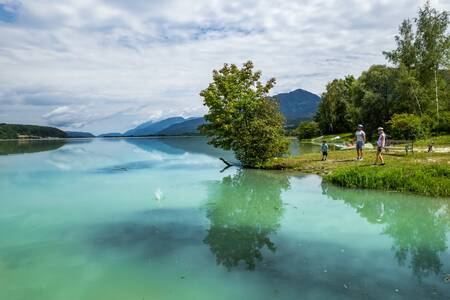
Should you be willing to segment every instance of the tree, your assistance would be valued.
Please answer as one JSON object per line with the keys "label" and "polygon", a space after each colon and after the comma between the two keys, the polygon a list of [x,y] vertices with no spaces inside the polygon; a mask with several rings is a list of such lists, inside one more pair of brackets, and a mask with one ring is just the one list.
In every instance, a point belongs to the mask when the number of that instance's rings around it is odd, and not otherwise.
{"label": "tree", "polygon": [[399,35],[395,35],[395,40],[397,45],[397,49],[389,52],[383,50],[383,53],[387,59],[396,65],[401,65],[405,66],[409,70],[416,68],[417,61],[415,43],[415,35],[414,35],[412,23],[410,19],[404,20],[399,28]]}
{"label": "tree", "polygon": [[277,102],[269,99],[268,94],[275,83],[275,78],[271,79],[264,84],[260,81],[261,75],[260,71],[253,72],[253,63],[249,61],[240,68],[233,64],[225,64],[222,69],[213,71],[213,80],[206,89],[199,94],[203,97],[204,105],[208,107],[209,111],[205,116],[206,124],[201,127],[201,131],[211,138],[209,143],[217,147],[234,151],[236,158],[241,161],[244,167],[258,167],[273,157],[286,153],[288,149],[288,141],[284,136],[284,119],[279,110]]}
{"label": "tree", "polygon": [[396,71],[385,66],[379,65],[374,65],[364,72],[362,74],[355,85],[353,102],[358,108],[358,115],[356,121],[359,123],[364,124],[368,136],[375,132],[377,127],[381,126],[387,122],[391,117],[396,106],[395,87]]}
{"label": "tree", "polygon": [[296,130],[296,134],[299,140],[300,139],[310,139],[316,137],[321,134],[320,133],[320,129],[318,124],[314,121],[311,121],[307,122],[301,122],[297,128]]}
{"label": "tree", "polygon": [[353,105],[352,102],[352,89],[356,79],[352,76],[348,76],[344,79],[336,79],[326,85],[326,90],[322,95],[322,99],[319,105],[317,114],[316,114],[315,119],[318,123],[321,130],[326,133],[346,132],[354,127],[352,120]]}
{"label": "tree", "polygon": [[446,86],[445,82],[442,77],[441,69],[448,69],[450,62],[450,36],[447,31],[449,22],[449,15],[447,11],[439,12],[431,6],[429,0],[423,8],[419,8],[418,17],[414,19],[414,26],[409,19],[403,21],[399,29],[399,34],[395,38],[397,44],[397,48],[389,52],[382,52],[388,60],[398,67],[405,67],[418,81],[426,93],[422,94],[422,100],[417,94],[417,90],[415,97],[417,102],[421,102],[431,108],[428,104],[434,99],[436,110],[436,114],[439,120],[439,94],[446,96],[445,90]]}

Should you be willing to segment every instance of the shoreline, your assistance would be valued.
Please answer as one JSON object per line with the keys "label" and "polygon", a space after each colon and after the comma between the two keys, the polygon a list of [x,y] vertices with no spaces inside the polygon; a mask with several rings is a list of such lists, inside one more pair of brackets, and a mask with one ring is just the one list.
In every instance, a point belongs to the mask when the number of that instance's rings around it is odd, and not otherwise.
{"label": "shoreline", "polygon": [[327,161],[321,161],[321,153],[315,153],[303,154],[299,156],[273,159],[260,168],[265,170],[294,171],[306,174],[315,174],[320,176],[326,181],[344,187],[351,188],[372,189],[397,192],[404,192],[427,196],[450,198],[450,152],[442,153],[438,152],[428,153],[419,152],[407,155],[403,153],[383,153],[386,165],[382,166],[378,165],[374,166],[375,151],[365,151],[364,160],[360,161],[355,160],[355,151],[338,150],[329,152]]}
{"label": "shoreline", "polygon": [[103,139],[151,139],[172,138],[194,138],[205,137],[207,136],[199,135],[179,135],[175,136],[153,136],[131,137],[91,137],[69,138],[43,138],[35,139],[31,138],[9,139],[0,139],[0,142],[7,141],[52,141],[73,140],[82,140]]}

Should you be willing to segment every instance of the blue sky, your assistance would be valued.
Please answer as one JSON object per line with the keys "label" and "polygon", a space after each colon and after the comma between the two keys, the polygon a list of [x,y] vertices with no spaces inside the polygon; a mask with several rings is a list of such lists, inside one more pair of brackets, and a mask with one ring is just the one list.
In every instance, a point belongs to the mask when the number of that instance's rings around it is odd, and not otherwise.
{"label": "blue sky", "polygon": [[[349,74],[358,75],[372,64],[386,62],[380,52],[394,47],[394,36],[403,18],[414,17],[423,0],[304,0],[300,1],[248,0],[235,1],[217,0],[167,0],[163,1],[143,0],[128,1],[124,0],[30,0],[26,1],[0,0],[0,122],[51,125],[67,129],[98,133],[116,131],[122,132],[142,122],[176,115],[195,116],[203,114],[205,110],[198,94],[211,81],[211,71],[226,62],[239,64],[251,59],[266,78],[277,77],[277,85],[272,93],[287,92],[299,87],[320,94],[329,80]],[[436,8],[450,10],[450,0],[436,0],[431,2]]]}

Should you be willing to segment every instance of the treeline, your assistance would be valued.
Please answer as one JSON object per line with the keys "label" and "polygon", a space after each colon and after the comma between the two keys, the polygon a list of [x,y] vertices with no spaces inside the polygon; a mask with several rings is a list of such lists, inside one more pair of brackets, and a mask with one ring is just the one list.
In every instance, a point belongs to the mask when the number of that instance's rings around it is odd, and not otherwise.
{"label": "treeline", "polygon": [[56,128],[44,126],[30,125],[3,124],[0,124],[0,139],[15,139],[19,138],[19,135],[24,135],[24,136],[44,138],[50,137],[59,138],[66,138],[67,136],[65,132]]}
{"label": "treeline", "polygon": [[449,23],[449,16],[447,11],[440,12],[435,9],[427,2],[424,7],[419,9],[417,18],[404,20],[399,28],[399,32],[395,39],[397,46],[395,50],[382,52],[391,66],[381,65],[375,65],[363,72],[358,79],[350,75],[340,79],[336,79],[328,83],[317,112],[313,122],[301,124],[298,131],[301,138],[308,138],[311,134],[319,132],[323,134],[348,132],[353,130],[356,124],[364,124],[366,131],[369,135],[374,133],[379,126],[387,127],[396,138],[416,138],[423,137],[433,132],[438,133],[450,132],[450,37],[447,31]]}

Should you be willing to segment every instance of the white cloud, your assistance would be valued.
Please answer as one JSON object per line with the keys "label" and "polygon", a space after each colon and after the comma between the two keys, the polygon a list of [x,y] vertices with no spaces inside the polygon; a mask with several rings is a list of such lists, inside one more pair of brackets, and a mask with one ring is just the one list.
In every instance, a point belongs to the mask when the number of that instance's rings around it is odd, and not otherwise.
{"label": "white cloud", "polygon": [[[134,121],[180,114],[192,115],[204,112],[198,92],[207,86],[213,68],[218,68],[225,62],[241,63],[251,58],[266,78],[275,76],[279,82],[273,92],[283,92],[302,87],[317,93],[322,92],[327,81],[348,74],[358,74],[373,63],[385,63],[380,51],[394,47],[393,38],[402,19],[414,16],[422,0],[389,1],[385,0],[320,0],[290,1],[256,0],[236,1],[214,0],[192,1],[177,0],[159,1],[138,0],[134,1],[116,0],[70,0],[62,1],[38,0],[18,2],[0,0],[0,115],[8,114],[7,120],[24,123],[32,121],[100,132],[104,130],[123,131],[132,126]],[[450,0],[432,1],[439,9],[450,9]],[[71,110],[60,112],[62,106]]]}

